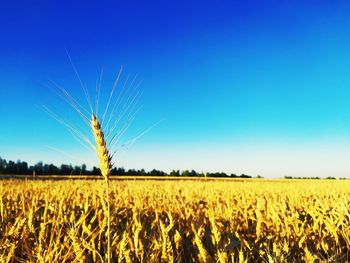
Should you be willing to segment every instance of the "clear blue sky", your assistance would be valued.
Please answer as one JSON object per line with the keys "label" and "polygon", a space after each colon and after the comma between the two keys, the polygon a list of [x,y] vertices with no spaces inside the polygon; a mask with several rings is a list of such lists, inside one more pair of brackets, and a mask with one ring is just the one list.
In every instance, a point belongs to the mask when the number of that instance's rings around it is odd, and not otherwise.
{"label": "clear blue sky", "polygon": [[138,74],[143,81],[142,109],[126,137],[134,135],[161,119],[166,119],[145,135],[131,148],[116,159],[117,164],[128,168],[193,169],[200,171],[222,171],[276,177],[287,175],[298,176],[350,176],[350,165],[345,157],[350,155],[350,1],[221,1],[210,1],[57,1],[16,1],[2,2],[0,10],[0,112],[2,117],[0,133],[0,156],[9,159],[22,159],[33,163],[37,161],[94,165],[94,158],[60,124],[43,112],[40,105],[46,105],[64,118],[75,118],[70,108],[46,86],[52,78],[81,100],[82,91],[67,58],[65,48],[69,52],[84,81],[93,93],[100,69],[104,67],[105,79],[103,89],[109,90],[118,67],[124,65],[125,74]]}

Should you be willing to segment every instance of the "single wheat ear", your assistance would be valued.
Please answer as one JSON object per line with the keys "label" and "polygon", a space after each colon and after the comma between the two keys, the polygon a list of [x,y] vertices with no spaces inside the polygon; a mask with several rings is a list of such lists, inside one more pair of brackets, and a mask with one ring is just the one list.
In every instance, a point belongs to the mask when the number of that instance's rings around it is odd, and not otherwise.
{"label": "single wheat ear", "polygon": [[105,180],[105,190],[107,206],[107,239],[108,237],[107,244],[107,262],[110,263],[111,261],[111,252],[110,247],[111,249],[110,226],[110,211],[109,188],[109,178],[112,166],[111,161],[111,157],[107,148],[105,139],[104,134],[102,130],[101,125],[96,116],[92,114],[91,122],[91,126],[96,144],[96,149],[98,156],[99,162],[99,166],[101,173]]}
{"label": "single wheat ear", "polygon": [[108,180],[111,170],[112,167],[111,160],[112,159],[107,148],[105,139],[103,131],[102,131],[100,123],[97,118],[93,113],[92,116],[91,125],[96,145],[96,149],[98,156],[99,162],[99,166],[102,176],[107,180]]}

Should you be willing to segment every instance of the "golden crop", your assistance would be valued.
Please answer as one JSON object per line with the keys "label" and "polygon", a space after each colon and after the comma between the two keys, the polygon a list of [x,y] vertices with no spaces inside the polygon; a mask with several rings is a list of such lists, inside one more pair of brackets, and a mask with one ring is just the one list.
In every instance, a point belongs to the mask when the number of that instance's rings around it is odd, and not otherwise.
{"label": "golden crop", "polygon": [[[347,262],[350,245],[350,181],[341,180],[210,180],[145,181],[110,181],[111,249],[112,262]],[[107,231],[106,204],[104,196],[104,185],[102,181],[73,180],[57,181],[26,181],[2,180],[0,186],[0,262],[102,262],[106,260],[107,246]]]}

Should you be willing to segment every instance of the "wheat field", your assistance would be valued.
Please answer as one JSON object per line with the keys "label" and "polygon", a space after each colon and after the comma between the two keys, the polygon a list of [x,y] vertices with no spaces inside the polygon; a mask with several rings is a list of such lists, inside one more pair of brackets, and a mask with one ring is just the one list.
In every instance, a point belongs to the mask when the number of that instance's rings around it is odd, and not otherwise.
{"label": "wheat field", "polygon": [[[152,180],[110,181],[110,210],[111,262],[347,262],[350,245],[350,182],[345,180],[203,180],[156,181]],[[1,180],[0,188],[0,262],[105,262],[107,251],[107,231],[106,204],[104,192],[104,182],[100,180],[33,181],[29,180]]]}

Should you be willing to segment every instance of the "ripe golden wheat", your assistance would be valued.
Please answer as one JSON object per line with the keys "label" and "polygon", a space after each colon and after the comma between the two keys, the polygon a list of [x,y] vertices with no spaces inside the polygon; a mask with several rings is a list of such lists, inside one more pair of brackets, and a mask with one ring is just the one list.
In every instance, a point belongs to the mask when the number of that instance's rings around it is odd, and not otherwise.
{"label": "ripe golden wheat", "polygon": [[111,159],[112,159],[107,148],[105,139],[103,131],[102,131],[100,123],[97,118],[94,114],[92,114],[91,125],[96,145],[96,149],[99,161],[99,166],[102,176],[104,177],[106,181],[108,181],[112,166]]}
{"label": "ripe golden wheat", "polygon": [[[110,209],[111,262],[288,262],[348,262],[350,247],[350,181],[330,180],[304,180],[297,181],[279,180],[199,180],[157,181],[110,181]],[[108,222],[104,191],[105,186],[103,181],[83,180],[73,181],[16,181],[2,180],[0,186],[0,262],[105,262],[108,247],[107,240],[107,228]]]}
{"label": "ripe golden wheat", "polygon": [[112,159],[110,155],[106,145],[106,141],[100,123],[97,118],[94,114],[92,114],[91,125],[96,145],[96,149],[99,161],[99,166],[101,173],[104,178],[105,184],[105,195],[107,210],[107,262],[110,263],[111,257],[110,248],[111,244],[110,239],[110,213],[109,190],[109,178],[112,166],[111,159]]}
{"label": "ripe golden wheat", "polygon": [[[66,98],[72,107],[88,122],[92,132],[101,172],[105,182],[81,180],[74,183],[70,181],[24,181],[6,180],[0,181],[0,262],[123,262],[261,262],[348,262],[350,247],[350,199],[350,181],[311,181],[237,180],[225,181],[208,179],[204,180],[152,181],[109,181],[112,167],[111,156],[100,120],[92,109],[90,100],[91,120],[85,115],[77,102],[63,89]],[[121,101],[132,104],[122,108],[121,116],[126,116],[126,125],[122,127],[122,135],[137,111],[133,104],[138,95],[121,96]],[[111,92],[102,120],[104,120],[117,82],[120,76],[121,70]],[[117,101],[107,118],[108,124],[120,105]],[[64,125],[78,137],[82,134],[70,125]],[[91,142],[84,135],[80,137],[91,146]],[[121,120],[117,117],[111,129]],[[87,91],[82,84],[86,96]]]}
{"label": "ripe golden wheat", "polygon": [[[70,94],[67,90],[53,82],[53,84],[58,90],[57,94],[66,102],[68,103],[73,110],[81,116],[83,121],[92,131],[92,139],[90,134],[88,135],[76,125],[64,120],[44,106],[43,109],[71,132],[75,138],[84,146],[96,151],[99,163],[99,168],[104,179],[104,197],[101,201],[107,219],[103,223],[107,228],[106,234],[107,238],[107,247],[104,256],[107,262],[111,263],[111,224],[109,179],[112,168],[112,156],[110,150],[115,153],[116,148],[119,141],[133,120],[138,110],[137,105],[140,94],[136,80],[136,75],[130,84],[129,77],[125,79],[117,98],[113,97],[122,72],[122,68],[120,69],[111,89],[103,113],[99,115],[98,112],[100,101],[101,84],[103,71],[101,71],[100,78],[96,85],[96,91],[95,104],[94,107],[86,85],[82,81],[68,53],[67,55],[71,62],[74,71],[81,85],[88,107],[87,109]],[[70,233],[73,249],[78,251],[77,240],[74,235],[73,229]],[[108,141],[101,126],[105,120],[107,132],[110,136]],[[79,252],[76,258],[81,258],[81,253]],[[117,124],[123,123],[120,128]],[[107,148],[107,142],[108,144],[111,149]],[[119,128],[118,132],[115,131]]]}

